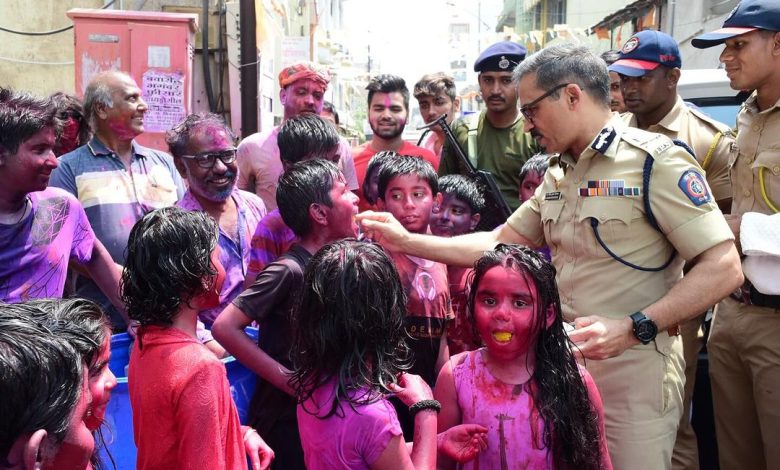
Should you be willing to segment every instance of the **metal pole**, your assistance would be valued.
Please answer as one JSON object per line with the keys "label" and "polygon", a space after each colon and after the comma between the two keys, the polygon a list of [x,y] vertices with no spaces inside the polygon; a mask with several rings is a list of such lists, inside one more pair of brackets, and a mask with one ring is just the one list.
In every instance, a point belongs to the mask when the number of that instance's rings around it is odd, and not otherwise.
{"label": "metal pole", "polygon": [[243,138],[258,131],[258,54],[256,42],[256,13],[254,0],[240,0],[240,58],[241,67],[240,72],[242,129]]}

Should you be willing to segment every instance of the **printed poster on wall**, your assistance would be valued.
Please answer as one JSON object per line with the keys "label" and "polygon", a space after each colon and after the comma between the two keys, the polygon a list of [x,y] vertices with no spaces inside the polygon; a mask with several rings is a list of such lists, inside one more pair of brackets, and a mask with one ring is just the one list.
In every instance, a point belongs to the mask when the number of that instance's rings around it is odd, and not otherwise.
{"label": "printed poster on wall", "polygon": [[142,89],[143,97],[149,108],[144,117],[144,127],[146,132],[165,132],[177,124],[186,117],[184,77],[182,72],[164,72],[149,70],[142,75]]}

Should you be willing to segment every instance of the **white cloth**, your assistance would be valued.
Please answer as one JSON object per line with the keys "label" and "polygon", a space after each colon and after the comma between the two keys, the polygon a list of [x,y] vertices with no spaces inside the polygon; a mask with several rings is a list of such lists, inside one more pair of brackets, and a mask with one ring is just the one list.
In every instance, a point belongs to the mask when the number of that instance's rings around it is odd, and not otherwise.
{"label": "white cloth", "polygon": [[740,229],[740,241],[745,257],[742,264],[744,274],[759,292],[769,295],[780,295],[780,214],[769,215],[753,212],[743,214]]}

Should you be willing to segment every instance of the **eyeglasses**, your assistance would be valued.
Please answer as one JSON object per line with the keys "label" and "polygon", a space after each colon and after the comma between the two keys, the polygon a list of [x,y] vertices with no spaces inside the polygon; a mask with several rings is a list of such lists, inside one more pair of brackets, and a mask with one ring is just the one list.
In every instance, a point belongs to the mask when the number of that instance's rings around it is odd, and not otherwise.
{"label": "eyeglasses", "polygon": [[180,155],[183,158],[193,159],[200,168],[210,169],[215,165],[217,157],[223,164],[228,165],[236,161],[237,155],[237,148],[231,148],[226,150],[218,151],[205,152],[195,155]]}
{"label": "eyeglasses", "polygon": [[70,117],[77,121],[81,121],[83,116],[79,113],[75,111],[63,111],[58,114],[58,118],[63,121],[67,121]]}
{"label": "eyeglasses", "polygon": [[529,103],[520,107],[520,111],[527,120],[533,121],[535,115],[538,107],[538,105],[541,101],[555,93],[557,91],[569,85],[569,83],[564,83],[556,86],[552,88],[540,96]]}

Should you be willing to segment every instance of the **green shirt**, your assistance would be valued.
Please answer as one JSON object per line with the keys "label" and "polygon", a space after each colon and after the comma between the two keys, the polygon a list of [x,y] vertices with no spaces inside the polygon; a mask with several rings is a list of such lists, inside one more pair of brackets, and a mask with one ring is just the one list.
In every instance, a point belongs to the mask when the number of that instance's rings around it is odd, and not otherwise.
{"label": "green shirt", "polygon": [[[524,163],[540,150],[530,134],[523,132],[524,120],[521,115],[514,124],[507,128],[495,128],[485,119],[486,111],[482,111],[478,117],[478,128],[476,142],[477,153],[476,164],[477,169],[484,170],[492,173],[505,200],[513,211],[520,206],[518,191],[521,182],[519,176],[520,171]],[[467,174],[465,166],[460,160],[449,142],[444,143],[439,169],[439,175],[456,174]],[[474,163],[474,158],[469,155],[468,142],[468,135],[469,125],[475,117],[470,115],[460,118],[452,123],[453,133],[466,154]]]}

